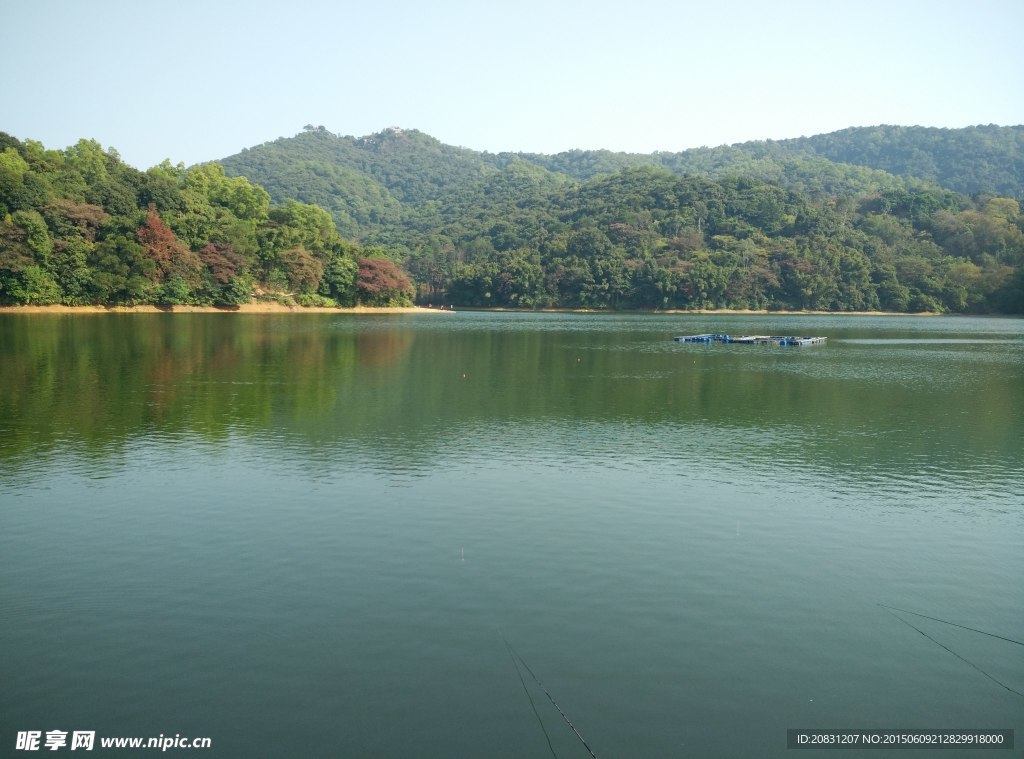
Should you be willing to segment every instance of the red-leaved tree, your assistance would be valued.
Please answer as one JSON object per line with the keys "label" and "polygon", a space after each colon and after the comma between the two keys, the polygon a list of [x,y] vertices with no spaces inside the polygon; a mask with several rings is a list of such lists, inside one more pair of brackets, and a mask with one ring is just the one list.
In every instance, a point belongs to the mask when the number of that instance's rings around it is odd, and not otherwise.
{"label": "red-leaved tree", "polygon": [[377,306],[400,305],[409,305],[414,291],[410,277],[392,261],[382,258],[360,258],[356,282],[358,300],[364,304]]}
{"label": "red-leaved tree", "polygon": [[209,270],[213,281],[221,285],[227,283],[238,274],[243,272],[246,266],[244,257],[235,251],[230,243],[216,243],[210,242],[199,251],[199,256],[203,263]]}
{"label": "red-leaved tree", "polygon": [[137,231],[137,236],[146,251],[146,255],[156,263],[157,283],[165,283],[173,276],[179,277],[191,288],[197,287],[201,282],[200,274],[203,264],[199,257],[186,246],[162,220],[157,212],[154,204],[149,204],[146,222]]}

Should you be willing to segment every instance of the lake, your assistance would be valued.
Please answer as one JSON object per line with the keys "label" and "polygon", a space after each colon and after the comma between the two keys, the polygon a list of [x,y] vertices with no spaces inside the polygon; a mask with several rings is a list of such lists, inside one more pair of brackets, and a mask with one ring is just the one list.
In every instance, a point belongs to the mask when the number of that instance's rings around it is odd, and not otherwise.
{"label": "lake", "polygon": [[[1016,751],[940,751],[940,756],[1007,756],[1024,747],[1024,628],[1024,320],[960,317],[760,316],[437,313],[388,316],[192,314],[0,315],[0,754],[12,754],[18,731],[94,731],[99,736],[206,736],[213,744],[202,756],[483,757],[587,757],[582,739],[600,757],[786,757],[787,728],[1017,729]],[[677,343],[673,336],[703,332],[824,335],[827,345],[803,347]],[[904,756],[905,752],[847,751],[843,756]]]}

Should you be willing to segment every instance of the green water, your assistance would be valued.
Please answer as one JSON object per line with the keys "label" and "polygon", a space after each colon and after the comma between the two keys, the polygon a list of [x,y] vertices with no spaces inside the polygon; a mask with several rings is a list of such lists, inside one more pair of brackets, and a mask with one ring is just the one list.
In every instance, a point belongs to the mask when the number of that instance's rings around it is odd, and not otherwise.
{"label": "green water", "polygon": [[[1015,319],[550,315],[457,313],[394,316],[186,314],[0,317],[0,755],[13,755],[18,730],[94,730],[98,736],[209,736],[214,747],[202,756],[507,757],[589,756],[531,675],[510,657],[504,635],[600,757],[785,757],[787,728],[1014,728],[1024,744],[1022,646],[925,618],[888,613],[879,602],[1024,641],[1024,322]],[[827,335],[827,345],[803,348],[680,344],[673,335],[709,332]],[[966,750],[941,756],[1006,756],[1016,752]]]}

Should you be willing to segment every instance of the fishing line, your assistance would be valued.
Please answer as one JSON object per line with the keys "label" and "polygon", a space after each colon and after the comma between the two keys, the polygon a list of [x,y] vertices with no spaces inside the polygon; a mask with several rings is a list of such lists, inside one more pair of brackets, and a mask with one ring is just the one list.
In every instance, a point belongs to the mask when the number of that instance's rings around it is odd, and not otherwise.
{"label": "fishing line", "polygon": [[512,656],[520,662],[547,697],[566,723],[579,739],[590,755],[593,759],[597,759],[596,755],[583,737],[554,699],[550,693],[521,656],[511,645],[499,629],[498,632]]}
{"label": "fishing line", "polygon": [[1002,636],[987,632],[941,619],[894,607],[889,606],[885,604],[877,603],[883,608],[893,610],[939,622],[1003,640],[1009,642],[1024,646],[1024,642],[1019,641]]}
{"label": "fishing line", "polygon": [[533,711],[543,732],[549,748],[554,759],[558,759],[555,751],[552,745],[550,737],[536,707],[533,699],[527,687],[519,665],[512,650],[504,636],[502,636],[521,682],[524,692],[527,696]]}
{"label": "fishing line", "polygon": [[954,651],[933,638],[883,605],[879,604],[883,608],[890,614],[900,621],[912,628],[931,641],[981,673],[986,677],[1012,693],[1024,697],[1024,693],[1018,691],[1003,683],[973,663],[958,654]]}

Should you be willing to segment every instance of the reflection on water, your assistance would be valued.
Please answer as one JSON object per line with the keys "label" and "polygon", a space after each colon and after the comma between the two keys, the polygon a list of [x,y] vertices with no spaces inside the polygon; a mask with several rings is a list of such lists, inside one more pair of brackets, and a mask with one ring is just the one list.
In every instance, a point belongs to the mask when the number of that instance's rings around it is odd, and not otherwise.
{"label": "reflection on water", "polygon": [[[202,315],[2,316],[0,324],[0,650],[9,651],[0,703],[11,729],[104,729],[108,735],[209,734],[224,755],[524,756],[550,753],[497,630],[507,636],[602,756],[784,756],[786,727],[1023,727],[1019,699],[880,609],[881,602],[1020,638],[1024,523],[1024,341],[1019,320],[838,317],[746,317],[466,314],[391,317]],[[1022,691],[1024,662],[1004,644],[918,619],[929,636]],[[673,335],[706,332],[827,334],[828,345],[805,348],[679,344]],[[559,756],[581,751],[575,738],[536,688],[532,694]]]}
{"label": "reflection on water", "polygon": [[959,345],[1011,344],[1018,341],[1011,339],[967,338],[871,338],[851,339],[842,340],[842,342],[853,344],[878,345]]}
{"label": "reflection on water", "polygon": [[[515,428],[527,428],[524,456],[564,438],[559,429],[600,425],[589,445],[554,446],[558,456],[626,455],[636,445],[648,455],[692,460],[738,458],[755,465],[776,458],[775,465],[870,476],[877,466],[907,475],[924,454],[932,466],[957,468],[965,458],[1015,466],[1021,430],[1018,413],[1024,393],[1020,376],[1024,343],[1010,320],[991,320],[1005,335],[1000,341],[967,344],[936,337],[854,337],[848,321],[823,318],[844,327],[830,345],[789,351],[763,346],[689,346],[668,340],[680,319],[462,314],[374,320],[336,317],[112,316],[105,320],[62,317],[9,318],[1,324],[4,355],[0,376],[6,391],[0,405],[5,425],[0,445],[8,476],[52,451],[104,460],[137,440],[178,435],[201,440],[226,440],[232,435],[272,436],[301,455],[349,445],[384,459],[407,456],[422,463],[466,453],[461,441],[486,439],[492,451],[521,438]],[[986,320],[902,320],[869,322],[859,333],[904,332],[907,321],[924,322],[940,333],[964,322],[986,335]],[[828,331],[812,322],[803,330]]]}

